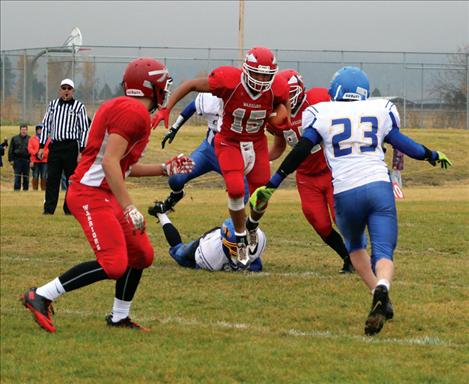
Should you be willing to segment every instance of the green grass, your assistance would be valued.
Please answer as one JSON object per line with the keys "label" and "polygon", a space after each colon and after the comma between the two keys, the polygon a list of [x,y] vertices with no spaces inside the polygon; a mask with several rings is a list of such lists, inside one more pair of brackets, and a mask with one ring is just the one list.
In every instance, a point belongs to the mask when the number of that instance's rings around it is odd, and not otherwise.
{"label": "green grass", "polygon": [[[340,260],[315,234],[302,215],[297,190],[287,187],[277,192],[262,223],[269,242],[264,259],[265,271],[260,274],[213,273],[180,269],[170,257],[159,224],[149,218],[148,232],[155,249],[155,262],[144,274],[132,308],[133,318],[153,330],[148,334],[106,328],[103,316],[111,310],[114,289],[112,281],[105,281],[63,296],[55,303],[57,334],[48,334],[40,330],[18,300],[22,291],[28,287],[42,284],[79,262],[93,259],[93,255],[76,220],[58,213],[54,216],[41,216],[43,194],[39,192],[13,193],[9,166],[1,170],[1,318],[1,383],[366,383],[465,383],[469,374],[469,200],[467,156],[467,131],[409,130],[409,134],[430,147],[443,150],[456,164],[448,173],[406,158],[405,180],[413,179],[404,190],[406,199],[398,202],[399,224],[399,243],[395,254],[396,274],[391,293],[396,315],[375,338],[363,337],[363,327],[371,297],[358,276],[339,276]],[[209,175],[193,184],[171,218],[186,240],[192,239],[227,217],[226,197],[217,175]],[[161,160],[183,151],[188,154],[203,136],[203,128],[182,130],[171,147],[163,152],[158,148],[163,130],[155,131],[152,145],[146,154],[145,161]],[[142,212],[155,199],[164,198],[168,192],[163,180],[134,180],[130,184],[131,194]],[[2,138],[17,129],[2,127]]]}

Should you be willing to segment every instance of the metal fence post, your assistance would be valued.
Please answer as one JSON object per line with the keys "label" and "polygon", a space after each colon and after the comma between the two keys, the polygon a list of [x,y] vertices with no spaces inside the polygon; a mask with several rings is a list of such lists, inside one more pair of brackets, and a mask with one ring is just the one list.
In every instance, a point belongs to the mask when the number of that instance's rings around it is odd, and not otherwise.
{"label": "metal fence post", "polygon": [[469,53],[466,53],[466,70],[465,74],[466,80],[466,129],[469,129]]}
{"label": "metal fence post", "polygon": [[27,100],[27,96],[26,98],[27,90],[26,92],[27,86],[27,58],[26,49],[24,50],[23,59],[23,93],[22,98],[23,108],[22,117],[22,121],[25,121],[26,116],[26,112],[27,106],[26,107]]}
{"label": "metal fence post", "polygon": [[406,54],[404,51],[403,56],[403,105],[403,113],[404,117],[403,122],[403,128],[407,128],[407,110],[406,106],[407,102],[407,95],[406,68]]}

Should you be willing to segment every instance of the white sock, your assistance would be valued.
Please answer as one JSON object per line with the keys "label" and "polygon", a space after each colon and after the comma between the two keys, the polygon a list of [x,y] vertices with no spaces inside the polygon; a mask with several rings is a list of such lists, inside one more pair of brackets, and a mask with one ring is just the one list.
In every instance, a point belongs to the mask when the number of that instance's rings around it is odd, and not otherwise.
{"label": "white sock", "polygon": [[130,312],[131,303],[133,302],[129,301],[125,301],[115,298],[114,297],[114,302],[112,312],[112,320],[113,322],[117,322],[128,317]]}
{"label": "white sock", "polygon": [[[384,279],[381,279],[377,282],[376,286],[383,285],[387,288],[388,292],[390,289],[390,282],[388,280]],[[374,294],[374,290],[376,289],[373,289],[372,292],[372,294]]]}
{"label": "white sock", "polygon": [[157,216],[160,222],[161,226],[164,226],[166,224],[171,223],[171,222],[169,218],[166,214],[163,214],[157,213]]}
{"label": "white sock", "polygon": [[56,299],[65,293],[65,290],[62,285],[58,277],[46,284],[38,288],[37,287],[36,293],[41,296],[45,297],[47,299],[52,301]]}

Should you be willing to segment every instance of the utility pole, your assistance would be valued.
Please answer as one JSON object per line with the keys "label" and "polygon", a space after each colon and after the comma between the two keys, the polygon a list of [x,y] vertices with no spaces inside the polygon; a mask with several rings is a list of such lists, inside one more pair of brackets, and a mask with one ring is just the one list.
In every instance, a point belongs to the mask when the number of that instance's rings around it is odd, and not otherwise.
{"label": "utility pole", "polygon": [[239,0],[239,22],[238,41],[239,55],[240,65],[243,61],[244,57],[244,4],[244,0]]}

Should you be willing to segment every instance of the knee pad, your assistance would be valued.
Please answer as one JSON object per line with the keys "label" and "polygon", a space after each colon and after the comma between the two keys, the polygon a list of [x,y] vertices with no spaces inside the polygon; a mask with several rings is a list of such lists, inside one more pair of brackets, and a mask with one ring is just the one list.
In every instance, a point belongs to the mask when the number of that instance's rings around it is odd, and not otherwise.
{"label": "knee pad", "polygon": [[115,259],[114,259],[110,262],[102,261],[101,259],[100,263],[109,278],[112,279],[116,280],[120,278],[125,272],[127,269],[128,264],[126,260],[123,258],[117,258]]}
{"label": "knee pad", "polygon": [[228,202],[228,206],[230,210],[235,211],[239,211],[245,208],[244,198],[242,197],[235,198],[229,197]]}
{"label": "knee pad", "polygon": [[234,172],[228,172],[224,174],[224,177],[227,191],[230,198],[239,198],[243,199],[245,192],[244,179],[242,173]]}
{"label": "knee pad", "polygon": [[134,254],[132,258],[132,262],[128,265],[136,269],[143,269],[147,268],[152,265],[154,257],[154,252],[153,248],[150,246],[143,249],[138,254]]}

